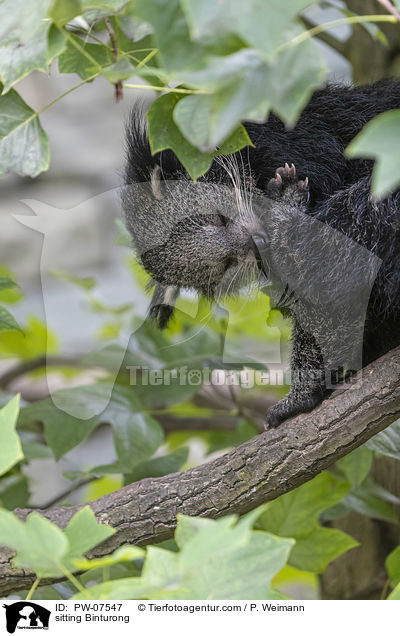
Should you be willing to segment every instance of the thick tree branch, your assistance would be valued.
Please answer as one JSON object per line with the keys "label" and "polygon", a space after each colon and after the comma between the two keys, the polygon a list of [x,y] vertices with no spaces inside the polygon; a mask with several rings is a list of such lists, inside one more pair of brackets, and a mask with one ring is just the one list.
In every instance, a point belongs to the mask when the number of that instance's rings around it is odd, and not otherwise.
{"label": "thick tree branch", "polygon": [[[231,513],[244,513],[291,490],[315,476],[400,417],[400,346],[365,369],[358,381],[346,390],[337,390],[332,397],[311,413],[301,415],[283,424],[277,429],[265,432],[220,458],[183,472],[136,482],[90,503],[98,521],[113,526],[117,531],[112,537],[94,549],[89,556],[108,554],[124,543],[146,544],[161,541],[173,535],[177,513],[215,518]],[[18,589],[29,587],[33,579],[33,574],[12,568],[10,551],[3,549],[0,553],[0,593],[5,594]],[[43,512],[44,516],[63,528],[80,506],[52,508]],[[24,519],[30,510],[21,510],[16,513]]]}

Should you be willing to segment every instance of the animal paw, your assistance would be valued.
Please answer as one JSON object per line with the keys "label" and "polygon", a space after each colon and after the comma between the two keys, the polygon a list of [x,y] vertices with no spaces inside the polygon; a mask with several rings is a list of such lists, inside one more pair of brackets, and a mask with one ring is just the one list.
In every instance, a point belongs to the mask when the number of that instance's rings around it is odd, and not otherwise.
{"label": "animal paw", "polygon": [[283,421],[302,413],[312,411],[323,399],[325,395],[321,390],[316,390],[302,395],[295,398],[289,394],[274,405],[267,412],[265,420],[265,430],[278,427]]}
{"label": "animal paw", "polygon": [[293,199],[297,202],[307,202],[309,199],[309,184],[308,177],[304,180],[299,180],[297,176],[296,169],[294,163],[289,166],[286,162],[284,167],[279,167],[275,173],[275,177],[270,180],[267,187],[268,195],[275,200],[284,199]]}

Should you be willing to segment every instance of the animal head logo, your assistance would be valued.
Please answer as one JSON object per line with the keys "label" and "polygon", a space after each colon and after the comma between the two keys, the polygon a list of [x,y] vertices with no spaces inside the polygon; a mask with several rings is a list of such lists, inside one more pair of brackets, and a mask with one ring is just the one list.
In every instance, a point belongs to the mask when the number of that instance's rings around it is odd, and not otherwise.
{"label": "animal head logo", "polygon": [[5,608],[6,616],[6,627],[8,633],[13,634],[16,629],[48,629],[50,616],[51,612],[42,606],[32,602],[19,601],[8,605],[4,603],[3,607]]}

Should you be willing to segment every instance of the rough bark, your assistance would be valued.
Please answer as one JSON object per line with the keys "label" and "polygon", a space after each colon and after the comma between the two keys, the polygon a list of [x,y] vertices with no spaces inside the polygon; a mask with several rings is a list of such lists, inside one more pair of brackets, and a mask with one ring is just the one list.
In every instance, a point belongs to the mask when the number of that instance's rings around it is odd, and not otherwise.
{"label": "rough bark", "polygon": [[[122,544],[131,543],[142,545],[161,541],[173,535],[177,513],[215,518],[231,513],[242,514],[291,490],[310,479],[400,417],[400,348],[396,348],[366,368],[355,384],[344,390],[336,390],[334,395],[311,413],[301,415],[248,441],[222,457],[183,472],[168,475],[161,478],[151,478],[136,482],[90,503],[98,521],[115,527],[115,534],[92,551],[90,556],[108,554]],[[30,586],[35,575],[12,567],[12,553],[4,548],[0,553],[0,595]],[[54,508],[42,511],[43,515],[61,527],[65,526],[80,506]],[[18,517],[25,518],[30,510],[17,510]]]}

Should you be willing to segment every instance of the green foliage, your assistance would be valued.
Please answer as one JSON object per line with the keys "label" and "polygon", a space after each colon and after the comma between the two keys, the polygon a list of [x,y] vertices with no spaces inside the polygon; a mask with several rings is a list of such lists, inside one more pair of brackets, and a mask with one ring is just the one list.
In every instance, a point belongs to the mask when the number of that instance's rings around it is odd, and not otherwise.
{"label": "green foliage", "polygon": [[21,521],[8,511],[0,510],[0,544],[5,545],[15,550],[16,554],[14,561],[15,566],[35,571],[37,577],[42,578],[48,576],[60,577],[69,571],[77,569],[74,565],[74,559],[81,559],[85,553],[114,533],[112,528],[97,523],[93,513],[89,507],[85,507],[74,515],[63,532],[42,516],[35,512],[30,514],[25,522]]}
{"label": "green foliage", "polygon": [[[0,276],[0,299],[6,302],[18,300],[18,294],[15,293],[17,286],[13,280],[7,276]],[[10,314],[6,308],[0,305],[0,332],[5,331],[17,331],[23,334],[21,329],[14,317]]]}
{"label": "green foliage", "polygon": [[158,547],[149,547],[141,576],[110,581],[91,588],[77,594],[74,598],[130,599],[138,598],[167,599],[272,599],[280,598],[279,593],[270,587],[272,578],[285,564],[293,544],[292,540],[277,537],[269,533],[251,530],[257,516],[261,510],[239,520],[234,516],[215,521],[178,515],[178,523],[175,536],[179,551],[174,552]]}
{"label": "green foliage", "polygon": [[289,564],[299,569],[314,572],[322,572],[330,562],[351,548],[357,545],[356,541],[341,531],[320,526],[318,520],[323,510],[342,500],[349,488],[348,483],[328,473],[322,473],[311,481],[268,504],[266,510],[259,520],[259,526],[280,536],[293,537],[296,542],[289,559]]}
{"label": "green foliage", "polygon": [[397,421],[370,439],[366,444],[368,448],[379,453],[379,454],[399,460],[400,458],[400,420]]}
{"label": "green foliage", "polygon": [[367,157],[376,159],[372,177],[372,191],[375,196],[382,197],[393,191],[396,187],[400,185],[400,171],[398,167],[400,164],[400,149],[398,141],[400,134],[400,110],[393,110],[380,115],[366,125],[359,135],[351,142],[347,149],[347,155],[350,157]]}
{"label": "green foliage", "polygon": [[[149,122],[149,136],[151,148],[153,154],[167,148],[172,149],[186,168],[192,178],[196,179],[208,171],[215,156],[235,152],[252,142],[243,126],[239,127],[222,145],[219,151],[200,151],[196,147],[210,146],[204,143],[202,139],[197,139],[197,143],[191,146],[192,138],[187,142],[188,135],[186,130],[186,135],[182,133],[177,124],[180,123],[182,129],[182,118],[175,123],[173,116],[179,117],[177,107],[185,100],[181,100],[175,95],[169,94],[161,97],[154,102],[147,115]],[[192,119],[193,113],[189,113],[189,118]],[[202,122],[194,122],[199,124],[200,131]]]}
{"label": "green foliage", "polygon": [[1,476],[24,457],[19,437],[15,430],[19,411],[19,395],[18,395],[0,410],[0,435],[1,439],[0,454],[0,474]]}
{"label": "green foliage", "polygon": [[2,40],[0,50],[0,80],[4,83],[4,92],[34,70],[46,71],[49,60],[47,45],[47,35],[50,25],[50,21],[46,20],[49,0],[37,0],[29,3],[25,0],[3,0],[0,6],[0,21],[2,25]]}

